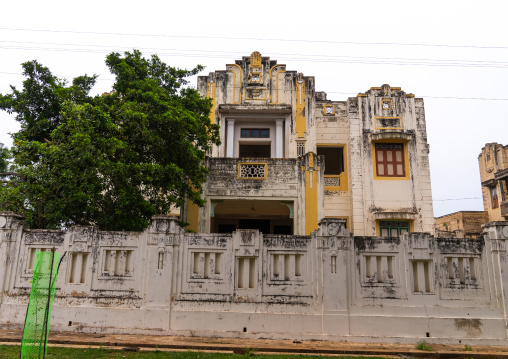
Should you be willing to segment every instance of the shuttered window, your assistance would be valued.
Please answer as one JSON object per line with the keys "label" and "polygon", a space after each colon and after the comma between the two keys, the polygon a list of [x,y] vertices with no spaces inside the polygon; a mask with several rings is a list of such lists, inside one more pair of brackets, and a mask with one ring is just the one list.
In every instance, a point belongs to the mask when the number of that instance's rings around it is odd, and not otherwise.
{"label": "shuttered window", "polygon": [[404,154],[404,145],[401,143],[375,143],[376,171],[377,177],[406,177],[406,172]]}

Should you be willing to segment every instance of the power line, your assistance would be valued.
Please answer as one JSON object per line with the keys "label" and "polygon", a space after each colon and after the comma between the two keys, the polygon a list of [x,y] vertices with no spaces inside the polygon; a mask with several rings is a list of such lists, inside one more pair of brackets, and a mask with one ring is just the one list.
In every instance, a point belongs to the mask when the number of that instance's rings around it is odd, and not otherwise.
{"label": "power line", "polygon": [[[494,98],[472,97],[464,97],[442,96],[434,96],[419,95],[418,98],[446,99],[467,100],[471,100],[494,101],[508,101],[508,98]],[[357,92],[352,92],[330,91],[324,91],[328,94],[339,94],[355,96],[359,93]],[[21,76],[23,75],[20,73],[8,72],[4,72],[0,71],[0,74],[14,75]],[[100,81],[115,81],[115,79],[109,78],[100,78],[100,77],[95,80]],[[70,79],[75,78],[71,76],[56,76],[61,78]],[[294,90],[278,90],[286,93],[290,92],[294,92]],[[195,88],[195,86],[187,86],[190,87]],[[239,89],[236,85],[234,88]],[[232,88],[232,85],[227,87]]]}
{"label": "power line", "polygon": [[111,32],[74,31],[68,30],[31,29],[13,28],[0,28],[0,30],[15,31],[37,32],[60,33],[78,34],[99,35],[127,36],[150,37],[174,38],[193,39],[210,39],[223,40],[246,41],[255,41],[290,42],[312,43],[335,44],[381,46],[407,46],[430,47],[462,48],[485,49],[507,50],[508,47],[504,46],[491,46],[469,45],[439,44],[411,43],[383,42],[367,42],[345,41],[314,40],[298,39],[267,38],[245,37],[215,36],[172,35],[160,34],[119,33]]}
{"label": "power line", "polygon": [[[508,68],[508,62],[496,61],[473,60],[439,59],[384,58],[380,57],[366,57],[323,55],[287,54],[278,54],[279,60],[299,62],[328,63],[357,64],[387,65],[404,66],[454,67],[473,68]],[[166,56],[192,57],[208,59],[211,58],[231,58],[231,53],[202,50],[176,49],[159,49],[165,52],[148,51],[148,54],[156,54]],[[111,52],[111,50],[100,49],[80,48],[32,46],[18,46],[0,45],[0,49],[9,50],[44,51],[91,53],[105,54]],[[88,46],[107,47],[102,45],[59,44],[63,46]],[[31,43],[34,44],[40,44],[44,45],[44,43]]]}
{"label": "power line", "polygon": [[[274,56],[299,56],[312,61],[317,61],[321,59],[341,59],[362,60],[369,59],[384,60],[421,61],[428,61],[440,63],[452,63],[479,65],[508,65],[508,62],[504,61],[496,61],[453,59],[418,58],[402,58],[398,57],[390,58],[371,56],[366,57],[362,56],[333,55],[325,54],[312,54],[278,53],[270,53]],[[181,53],[191,52],[204,53],[211,53],[221,57],[240,56],[245,55],[238,51],[226,51],[208,50],[198,49],[200,50],[188,49],[160,48],[149,47],[147,50],[177,51]],[[85,47],[91,47],[93,46],[103,48],[111,49],[119,46],[117,45],[78,44],[74,43],[61,43],[43,42],[23,41],[0,40],[0,43],[29,44],[38,45],[78,46]],[[66,51],[67,49],[62,50]]]}

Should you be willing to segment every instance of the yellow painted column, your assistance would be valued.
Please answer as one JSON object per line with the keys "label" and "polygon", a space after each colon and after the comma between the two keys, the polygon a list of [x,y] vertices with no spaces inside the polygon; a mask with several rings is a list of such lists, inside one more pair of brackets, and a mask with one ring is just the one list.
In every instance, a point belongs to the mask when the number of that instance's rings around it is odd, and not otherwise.
{"label": "yellow painted column", "polygon": [[298,138],[303,138],[305,134],[306,129],[305,106],[305,83],[303,79],[300,83],[298,79],[296,82],[296,130]]}
{"label": "yellow painted column", "polygon": [[198,233],[199,213],[199,206],[195,204],[190,200],[187,200],[187,215],[186,222],[190,225],[186,228],[196,233]]}
{"label": "yellow painted column", "polygon": [[307,235],[308,235],[318,228],[318,211],[317,172],[320,170],[319,167],[314,168],[314,157],[313,153],[308,153],[308,165],[305,169],[305,220],[306,226],[305,230]]}
{"label": "yellow painted column", "polygon": [[215,82],[213,76],[208,83],[207,88],[207,92],[206,96],[207,98],[211,98],[212,102],[212,106],[210,114],[210,119],[212,124],[215,124],[215,110],[216,106],[215,101],[216,81]]}

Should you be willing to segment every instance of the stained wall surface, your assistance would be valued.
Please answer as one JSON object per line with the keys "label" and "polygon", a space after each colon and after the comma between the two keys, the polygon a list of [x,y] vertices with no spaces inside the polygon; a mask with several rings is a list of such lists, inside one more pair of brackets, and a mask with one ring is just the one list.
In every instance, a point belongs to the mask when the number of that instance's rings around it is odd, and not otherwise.
{"label": "stained wall surface", "polygon": [[[210,170],[209,184],[205,184],[203,196],[207,204],[201,210],[190,203],[183,209],[183,215],[193,231],[203,233],[217,233],[218,228],[239,229],[240,223],[235,219],[270,220],[259,216],[259,212],[243,212],[239,201],[249,201],[255,209],[255,201],[270,200],[286,203],[294,217],[279,216],[290,228],[286,230],[291,234],[308,235],[317,228],[318,221],[324,218],[346,219],[347,228],[356,235],[373,236],[393,231],[433,232],[434,226],[425,117],[423,100],[397,87],[386,85],[372,88],[353,97],[339,101],[328,99],[327,93],[317,91],[314,77],[288,70],[285,65],[255,52],[221,69],[199,77],[197,88],[201,95],[210,98],[213,104],[211,116],[213,122],[220,125],[221,144],[211,150],[205,166]],[[295,160],[303,158],[306,164],[294,166]],[[219,177],[228,190],[220,190]],[[236,219],[223,213],[238,212]],[[227,159],[232,160],[227,170],[223,171]],[[287,190],[280,189],[284,180],[287,184]]]}
{"label": "stained wall surface", "polygon": [[407,233],[397,238],[354,236],[347,230],[343,219],[329,218],[320,221],[318,229],[309,235],[265,235],[256,230],[237,230],[230,234],[185,233],[178,225],[178,217],[157,216],[150,227],[142,232],[104,232],[92,227],[73,227],[67,231],[25,230],[22,218],[12,213],[0,212],[0,324],[5,327],[22,327],[29,295],[35,251],[56,249],[63,258],[57,278],[57,287],[51,322],[51,330],[120,333],[138,333],[235,337],[321,339],[395,342],[424,340],[447,343],[468,339],[468,343],[507,344],[506,315],[508,272],[506,253],[506,222],[493,222],[486,226],[484,236],[475,239],[435,238],[425,233]]}
{"label": "stained wall surface", "polygon": [[478,157],[484,205],[484,209],[488,213],[489,221],[502,221],[508,219],[508,146],[504,146],[496,143],[487,143]]}

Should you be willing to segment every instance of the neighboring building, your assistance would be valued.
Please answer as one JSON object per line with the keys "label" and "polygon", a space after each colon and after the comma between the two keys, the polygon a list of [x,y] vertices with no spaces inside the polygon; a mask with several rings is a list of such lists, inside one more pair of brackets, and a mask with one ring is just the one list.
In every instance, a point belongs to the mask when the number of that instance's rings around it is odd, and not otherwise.
{"label": "neighboring building", "polygon": [[488,222],[488,214],[484,211],[461,211],[438,217],[436,217],[436,222],[435,226],[436,230],[436,237],[442,238],[443,237],[466,238],[476,238],[483,233],[482,225]]}
{"label": "neighboring building", "polygon": [[497,143],[488,143],[482,150],[478,158],[479,164],[483,198],[485,211],[488,213],[488,221],[504,221],[508,219],[508,147]]}
{"label": "neighboring building", "polygon": [[286,70],[286,66],[255,52],[223,69],[198,78],[198,92],[213,100],[212,121],[220,125],[221,145],[212,149],[204,164],[210,171],[203,194],[206,204],[202,209],[190,203],[182,211],[191,231],[202,233],[230,233],[237,229],[257,229],[266,234],[284,234],[307,235],[316,229],[321,218],[345,219],[349,230],[359,236],[398,236],[405,232],[433,232],[434,226],[425,117],[423,100],[389,85],[373,88],[344,101],[330,101],[325,92],[316,92],[314,77],[308,77],[295,71]]}

